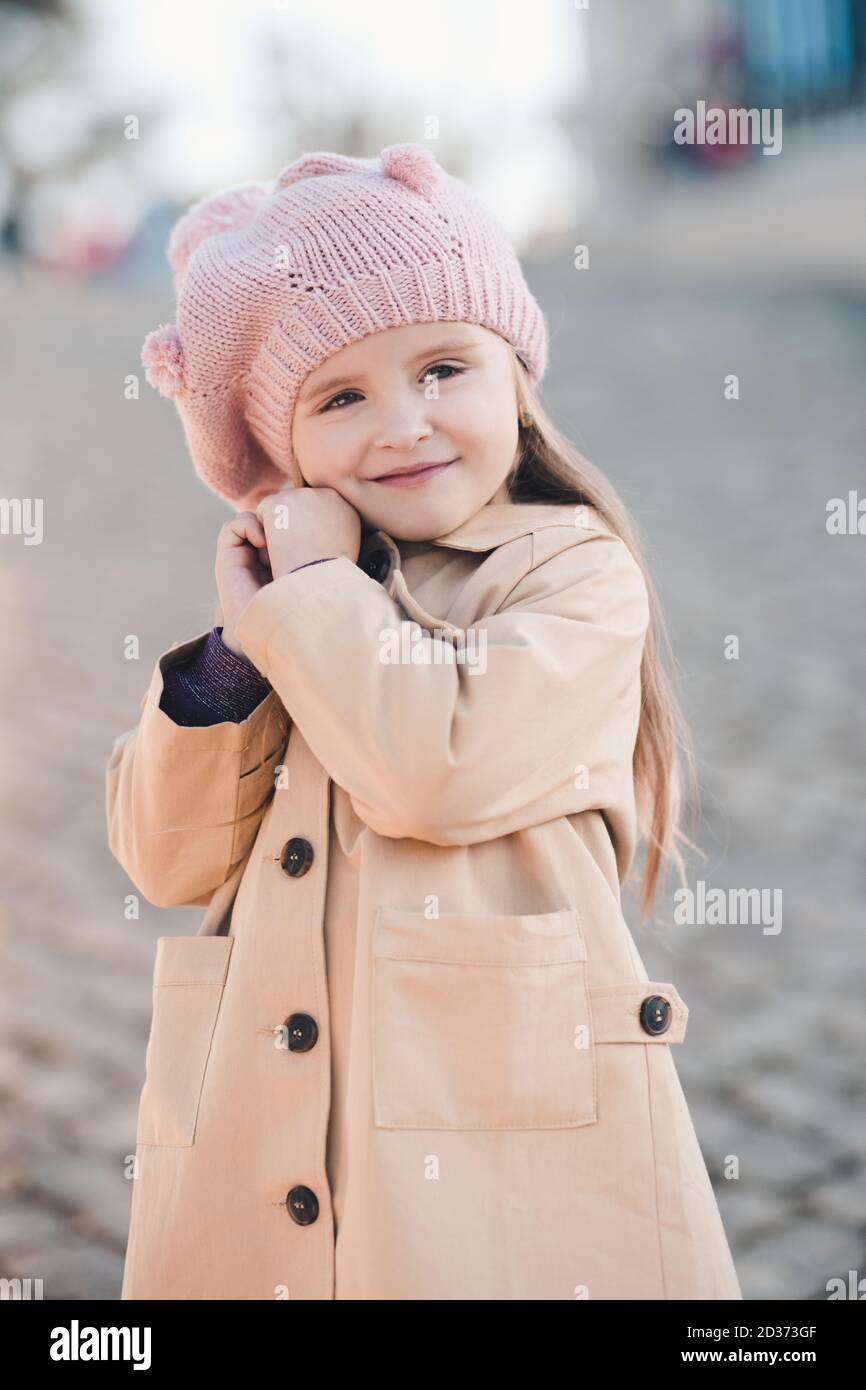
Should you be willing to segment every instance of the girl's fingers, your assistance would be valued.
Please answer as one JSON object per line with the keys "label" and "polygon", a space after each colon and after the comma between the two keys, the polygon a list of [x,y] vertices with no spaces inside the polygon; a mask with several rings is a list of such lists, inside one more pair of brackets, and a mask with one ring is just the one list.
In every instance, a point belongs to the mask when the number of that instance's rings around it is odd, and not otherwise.
{"label": "girl's fingers", "polygon": [[223,533],[231,546],[247,542],[259,549],[266,548],[266,537],[263,523],[253,512],[243,512],[223,526]]}
{"label": "girl's fingers", "polygon": [[260,547],[265,544],[265,532],[263,524],[260,518],[253,513],[250,513],[244,517],[244,528],[247,538],[254,544]]}

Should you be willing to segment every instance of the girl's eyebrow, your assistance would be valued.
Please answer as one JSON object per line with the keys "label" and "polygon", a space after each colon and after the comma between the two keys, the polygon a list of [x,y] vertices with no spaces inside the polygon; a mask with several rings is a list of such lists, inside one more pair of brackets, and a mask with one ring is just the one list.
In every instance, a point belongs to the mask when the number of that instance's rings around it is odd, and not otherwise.
{"label": "girl's eyebrow", "polygon": [[[301,391],[298,398],[299,404],[322,393],[332,391],[363,379],[363,373],[344,374],[327,379],[314,387]],[[410,361],[414,363],[426,358],[452,352],[469,350],[475,346],[472,342],[449,340],[434,345],[418,353]]]}

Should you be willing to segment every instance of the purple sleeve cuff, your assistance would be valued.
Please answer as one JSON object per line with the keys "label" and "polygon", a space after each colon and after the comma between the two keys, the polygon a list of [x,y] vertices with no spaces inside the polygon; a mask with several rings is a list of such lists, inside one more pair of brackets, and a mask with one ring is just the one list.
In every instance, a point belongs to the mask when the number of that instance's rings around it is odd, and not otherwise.
{"label": "purple sleeve cuff", "polygon": [[222,626],[212,629],[198,651],[189,661],[169,667],[164,673],[160,707],[176,724],[183,725],[208,726],[225,721],[242,723],[273,689],[248,659],[232,651],[222,640]]}
{"label": "purple sleeve cuff", "polygon": [[[185,663],[179,663],[164,671],[160,708],[178,725],[207,726],[226,721],[242,723],[272,690],[270,683],[261,676],[254,664],[245,657],[236,653],[222,641],[222,625],[212,629],[196,654]],[[333,556],[307,562],[293,568],[289,572],[338,557]]]}

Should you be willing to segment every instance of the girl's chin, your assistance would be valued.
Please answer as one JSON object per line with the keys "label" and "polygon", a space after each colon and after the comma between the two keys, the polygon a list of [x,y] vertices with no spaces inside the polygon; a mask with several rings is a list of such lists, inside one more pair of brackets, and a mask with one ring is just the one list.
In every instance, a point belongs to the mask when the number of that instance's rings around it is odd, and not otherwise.
{"label": "girl's chin", "polygon": [[373,523],[371,529],[381,529],[396,540],[415,541],[427,541],[446,535],[467,520],[470,513],[465,508],[443,507],[414,508],[411,515],[404,514],[397,518],[382,518]]}

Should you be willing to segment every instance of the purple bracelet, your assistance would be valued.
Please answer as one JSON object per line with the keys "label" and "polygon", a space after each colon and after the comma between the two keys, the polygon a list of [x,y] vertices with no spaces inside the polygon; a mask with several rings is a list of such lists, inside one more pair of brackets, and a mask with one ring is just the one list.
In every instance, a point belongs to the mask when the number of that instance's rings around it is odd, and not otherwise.
{"label": "purple bracelet", "polygon": [[337,556],[332,556],[330,557],[323,557],[319,559],[305,562],[301,565],[292,568],[288,573],[292,573],[301,568],[307,567],[307,566],[324,562],[329,559],[340,558]]}

